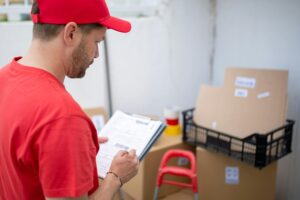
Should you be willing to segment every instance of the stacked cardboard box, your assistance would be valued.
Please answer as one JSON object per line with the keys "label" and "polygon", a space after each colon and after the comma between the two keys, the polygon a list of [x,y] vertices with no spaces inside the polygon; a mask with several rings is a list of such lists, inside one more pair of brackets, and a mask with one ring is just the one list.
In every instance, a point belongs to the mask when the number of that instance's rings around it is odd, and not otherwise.
{"label": "stacked cardboard box", "polygon": [[[239,139],[243,139],[255,133],[265,134],[274,129],[284,125],[287,111],[287,94],[288,72],[284,70],[269,70],[255,69],[227,68],[225,76],[224,86],[220,87],[204,86],[201,87],[193,119],[196,124],[224,133],[237,138],[237,140],[228,141],[228,137],[218,138],[229,144],[229,151],[242,152],[242,145]],[[276,163],[270,165],[262,170],[257,169],[240,161],[235,160],[225,155],[213,153],[198,147],[197,151],[199,186],[200,194],[203,200],[216,199],[274,199],[276,174]],[[226,169],[233,171],[233,175],[240,177],[234,184],[226,183]],[[204,143],[214,137],[218,137],[213,135],[199,137],[194,139]],[[256,150],[255,145],[244,149],[245,153],[255,154]],[[267,152],[273,155],[280,154],[280,147],[272,149]],[[282,136],[283,132],[277,132],[273,139]],[[218,192],[211,189],[216,188]],[[262,182],[266,186],[261,186]]]}
{"label": "stacked cardboard box", "polygon": [[229,157],[222,154],[213,152],[197,146],[196,155],[197,153],[197,170],[198,182],[199,196],[201,200],[271,200],[275,199],[276,180],[277,162],[272,163],[266,167],[260,170],[238,160]]}

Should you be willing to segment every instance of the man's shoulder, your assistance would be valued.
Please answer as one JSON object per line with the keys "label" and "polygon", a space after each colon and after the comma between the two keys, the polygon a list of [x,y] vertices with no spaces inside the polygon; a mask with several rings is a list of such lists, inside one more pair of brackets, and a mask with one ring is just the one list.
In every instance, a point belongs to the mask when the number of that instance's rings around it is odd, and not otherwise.
{"label": "man's shoulder", "polygon": [[37,85],[27,90],[26,94],[24,94],[24,100],[22,101],[27,101],[30,105],[32,111],[37,112],[38,115],[43,118],[47,116],[50,118],[49,120],[66,116],[77,116],[83,118],[87,118],[80,106],[64,87],[60,83],[56,83],[54,80],[47,81],[42,81]]}
{"label": "man's shoulder", "polygon": [[39,101],[40,106],[44,109],[54,111],[58,114],[63,115],[68,115],[66,116],[75,115],[84,116],[85,118],[85,115],[83,111],[80,106],[67,91],[62,89],[60,90],[53,90],[53,89],[49,91],[44,95],[40,97],[43,99]]}

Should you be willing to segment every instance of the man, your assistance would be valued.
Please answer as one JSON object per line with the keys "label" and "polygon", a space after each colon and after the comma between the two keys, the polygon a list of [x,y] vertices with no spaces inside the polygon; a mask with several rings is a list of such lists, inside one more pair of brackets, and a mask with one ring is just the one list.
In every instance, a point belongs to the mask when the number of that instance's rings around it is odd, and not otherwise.
{"label": "man", "polygon": [[12,62],[0,69],[0,109],[1,113],[0,124],[0,200],[36,200],[45,199],[49,200],[62,199],[111,199],[119,188],[137,173],[139,162],[134,150],[127,152],[121,151],[116,155],[106,176],[100,186],[99,185],[95,159],[99,146],[98,142],[106,142],[105,138],[97,138],[96,131],[92,123],[79,106],[72,98],[65,89],[63,83],[65,77],[80,78],[84,76],[87,69],[99,55],[98,48],[98,43],[102,41],[108,28],[127,33],[131,28],[128,22],[115,18],[110,15],[104,0],[39,0],[33,4],[32,13],[32,19],[34,23],[32,44],[24,57],[13,58]]}

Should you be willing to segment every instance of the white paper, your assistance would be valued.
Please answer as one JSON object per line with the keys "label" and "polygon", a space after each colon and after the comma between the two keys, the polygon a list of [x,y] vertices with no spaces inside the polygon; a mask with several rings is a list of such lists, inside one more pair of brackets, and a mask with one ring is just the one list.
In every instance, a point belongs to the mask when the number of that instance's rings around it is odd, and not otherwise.
{"label": "white paper", "polygon": [[228,184],[239,184],[239,168],[237,167],[226,167],[225,170],[225,183]]}
{"label": "white paper", "polygon": [[270,92],[264,92],[257,95],[258,100],[259,99],[265,98],[270,96]]}
{"label": "white paper", "polygon": [[235,94],[233,94],[237,97],[241,97],[246,98],[248,95],[248,90],[246,89],[242,89],[236,88],[235,90]]}
{"label": "white paper", "polygon": [[245,77],[238,77],[240,76],[236,77],[235,81],[235,85],[238,87],[253,88],[255,88],[256,83],[256,79],[255,78]]}
{"label": "white paper", "polygon": [[143,118],[131,115],[126,114],[120,111],[116,111],[114,114],[98,135],[102,137],[108,137],[108,142],[100,145],[100,149],[98,154],[96,158],[97,164],[98,175],[103,178],[105,177],[106,173],[109,169],[112,160],[119,150],[127,150],[135,149],[137,156],[140,156],[145,147],[156,132],[162,123],[159,121],[154,121],[147,118]]}

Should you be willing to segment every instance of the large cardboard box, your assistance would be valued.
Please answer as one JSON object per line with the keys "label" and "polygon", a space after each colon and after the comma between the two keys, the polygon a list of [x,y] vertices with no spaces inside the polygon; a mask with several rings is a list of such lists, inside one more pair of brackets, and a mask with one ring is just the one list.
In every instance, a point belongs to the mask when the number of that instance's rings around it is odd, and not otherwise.
{"label": "large cardboard box", "polygon": [[[243,68],[228,68],[226,71],[224,86],[222,87],[202,86],[199,95],[194,115],[194,120],[196,124],[224,133],[237,138],[242,139],[247,137],[254,133],[266,133],[285,124],[287,109],[287,97],[288,71],[284,70],[245,69]],[[242,152],[242,143],[238,140],[229,141],[229,137],[220,137],[224,142],[224,146],[230,145],[230,149],[238,152]],[[246,145],[244,151],[254,154],[256,150],[255,146],[251,145]],[[275,147],[271,149],[271,155],[280,155],[280,149]],[[204,136],[196,138],[199,142],[206,143],[208,138]],[[276,139],[283,135],[282,131],[273,135],[273,139]],[[210,138],[213,142],[213,138],[219,135],[210,134]]]}
{"label": "large cardboard box", "polygon": [[198,99],[194,116],[194,120],[197,124],[223,132],[228,133],[233,136],[240,138],[244,138],[254,133],[265,133],[270,131],[283,125],[286,119],[287,103],[287,94],[288,72],[283,70],[268,70],[254,69],[232,68],[226,69],[225,82],[224,86],[219,88],[208,86],[202,86],[200,92]]}
{"label": "large cardboard box", "polygon": [[199,147],[198,146],[196,151],[197,161],[197,170],[199,194],[200,200],[275,200],[276,175],[277,167],[277,161],[260,170],[244,163],[222,154],[213,152]]}
{"label": "large cardboard box", "polygon": [[[184,149],[194,151],[194,147],[193,147],[182,142],[181,136],[167,136],[163,134],[157,142],[150,150],[143,160],[140,164],[139,172],[136,176],[122,187],[122,190],[134,199],[137,200],[152,200],[156,184],[157,174],[161,160],[165,152],[170,149]],[[160,187],[159,197],[163,197],[173,193],[179,190],[177,187],[168,185],[162,185],[161,189]],[[183,182],[190,181],[182,177],[166,177],[171,180],[175,180]],[[183,162],[176,160],[171,160],[170,165],[180,165],[185,162]]]}
{"label": "large cardboard box", "polygon": [[[225,115],[224,120],[225,125],[223,129],[234,135],[241,138],[246,137],[254,132],[263,133],[269,132],[271,130],[279,127],[283,125],[286,119],[287,101],[288,71],[286,70],[255,69],[227,68],[225,74],[225,78],[224,87],[226,91],[225,98],[225,106],[223,110]],[[233,122],[239,122],[238,127],[232,127]]]}

